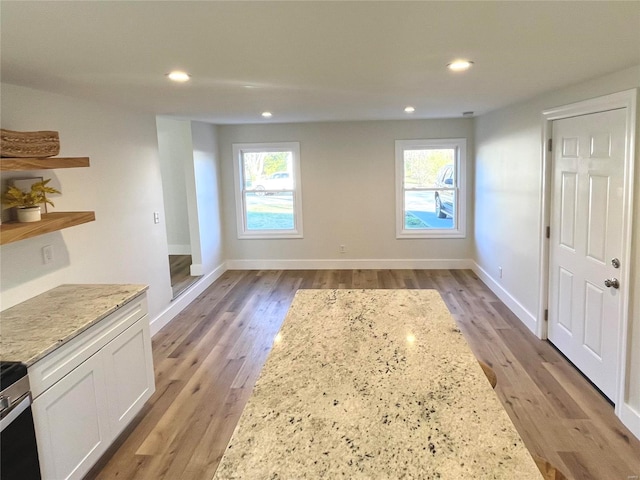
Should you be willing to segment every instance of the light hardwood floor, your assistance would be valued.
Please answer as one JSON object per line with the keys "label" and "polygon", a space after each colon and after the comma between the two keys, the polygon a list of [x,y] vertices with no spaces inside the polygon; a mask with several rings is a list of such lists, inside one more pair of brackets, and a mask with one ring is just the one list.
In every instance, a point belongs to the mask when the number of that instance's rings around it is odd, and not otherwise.
{"label": "light hardwood floor", "polygon": [[153,338],[153,347],[157,391],[138,417],[90,474],[88,478],[111,479],[182,479],[209,480],[213,475],[295,293],[300,288],[433,288],[440,292],[475,354],[494,368],[498,378],[496,392],[530,451],[551,461],[569,477],[579,480],[626,480],[640,476],[640,443],[615,417],[612,407],[549,343],[536,339],[471,271],[425,270],[325,270],[319,271],[229,271]]}

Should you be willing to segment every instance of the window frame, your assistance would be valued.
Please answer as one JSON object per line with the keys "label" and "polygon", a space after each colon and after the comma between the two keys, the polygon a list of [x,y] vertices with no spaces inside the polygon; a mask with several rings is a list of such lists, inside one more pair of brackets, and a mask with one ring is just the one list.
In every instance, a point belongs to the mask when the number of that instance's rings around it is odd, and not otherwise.
{"label": "window frame", "polygon": [[[300,142],[272,142],[268,143],[232,143],[233,156],[236,212],[237,234],[238,239],[280,239],[303,238],[302,203],[302,193],[300,169]],[[291,152],[292,162],[293,190],[283,190],[292,193],[293,201],[294,229],[281,230],[247,230],[246,192],[253,192],[246,189],[246,183],[244,179],[243,153],[260,152]]]}
{"label": "window frame", "polygon": [[[466,238],[466,214],[467,204],[466,200],[467,180],[466,172],[467,156],[467,138],[452,138],[450,139],[434,139],[396,140],[395,145],[396,207],[396,239],[421,238]],[[405,190],[431,190],[430,188],[410,189],[404,189],[404,150],[422,149],[455,149],[454,170],[455,187],[454,187],[456,203],[454,207],[454,228],[449,229],[437,228],[405,229]]]}

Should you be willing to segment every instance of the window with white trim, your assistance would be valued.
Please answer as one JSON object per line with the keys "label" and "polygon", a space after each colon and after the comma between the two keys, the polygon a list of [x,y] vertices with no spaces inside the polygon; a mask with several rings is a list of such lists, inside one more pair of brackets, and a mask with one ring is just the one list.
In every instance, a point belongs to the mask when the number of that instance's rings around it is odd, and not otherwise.
{"label": "window with white trim", "polygon": [[448,139],[402,140],[396,141],[396,238],[458,238],[465,237],[466,213],[466,187],[466,138]]}
{"label": "window with white trim", "polygon": [[302,238],[302,200],[300,176],[300,148],[298,142],[284,142],[282,143],[255,143],[233,144],[234,171],[235,183],[238,238]]}

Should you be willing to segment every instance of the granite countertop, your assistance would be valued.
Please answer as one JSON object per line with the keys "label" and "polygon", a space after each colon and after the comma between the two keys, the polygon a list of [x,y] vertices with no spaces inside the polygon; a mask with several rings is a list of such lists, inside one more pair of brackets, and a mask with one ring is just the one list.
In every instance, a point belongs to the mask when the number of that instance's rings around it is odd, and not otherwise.
{"label": "granite countertop", "polygon": [[30,366],[46,355],[78,335],[121,307],[146,291],[148,287],[144,285],[118,284],[70,284],[62,285],[8,309],[0,312],[0,360],[13,361],[20,361]]}
{"label": "granite countertop", "polygon": [[382,479],[399,478],[442,479],[542,479],[538,469],[438,293],[432,290],[299,290],[296,295],[279,334],[215,475],[214,479],[315,479],[319,478]]}

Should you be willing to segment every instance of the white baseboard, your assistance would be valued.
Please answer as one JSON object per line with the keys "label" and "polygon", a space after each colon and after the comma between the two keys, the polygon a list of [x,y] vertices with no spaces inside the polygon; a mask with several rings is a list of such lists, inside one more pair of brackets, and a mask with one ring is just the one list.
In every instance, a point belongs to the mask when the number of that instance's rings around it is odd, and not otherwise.
{"label": "white baseboard", "polygon": [[204,275],[204,269],[202,264],[191,264],[190,267],[190,275],[193,276],[200,276]]}
{"label": "white baseboard", "polygon": [[363,259],[311,259],[309,260],[227,260],[226,264],[228,270],[313,270],[336,269],[460,269],[472,269],[475,263],[469,259]]}
{"label": "white baseboard", "polygon": [[168,251],[169,255],[190,255],[191,253],[191,245],[168,245]]}
{"label": "white baseboard", "polygon": [[486,271],[476,263],[474,261],[472,269],[476,274],[517,317],[522,321],[529,330],[537,336],[537,320],[535,315],[530,312]]}
{"label": "white baseboard", "polygon": [[633,434],[636,438],[640,439],[640,413],[624,402],[620,402],[621,406],[620,411],[616,412],[621,421]]}
{"label": "white baseboard", "polygon": [[[227,270],[312,270],[335,269],[447,269],[471,269],[526,326],[535,334],[537,322],[536,317],[531,313],[481,267],[470,259],[351,259],[343,260],[335,259],[323,260],[315,259],[313,260],[229,260],[219,266],[212,272],[204,276],[176,299],[163,312],[150,322],[151,334],[154,335],[216,280]],[[192,265],[197,269],[202,265]]]}
{"label": "white baseboard", "polygon": [[166,309],[150,322],[150,331],[152,337],[171,321],[177,315],[183,310],[221,276],[227,269],[225,262],[211,272],[201,278],[175,299],[171,303]]}
{"label": "white baseboard", "polygon": [[[278,270],[341,269],[472,269],[476,263],[469,259],[444,259],[426,260],[404,259],[361,259],[340,260],[228,260],[214,270],[197,281],[170,304],[166,309],[150,322],[150,330],[152,337],[166,325],[227,270]],[[201,275],[202,265],[195,264],[191,266],[191,275]]]}

